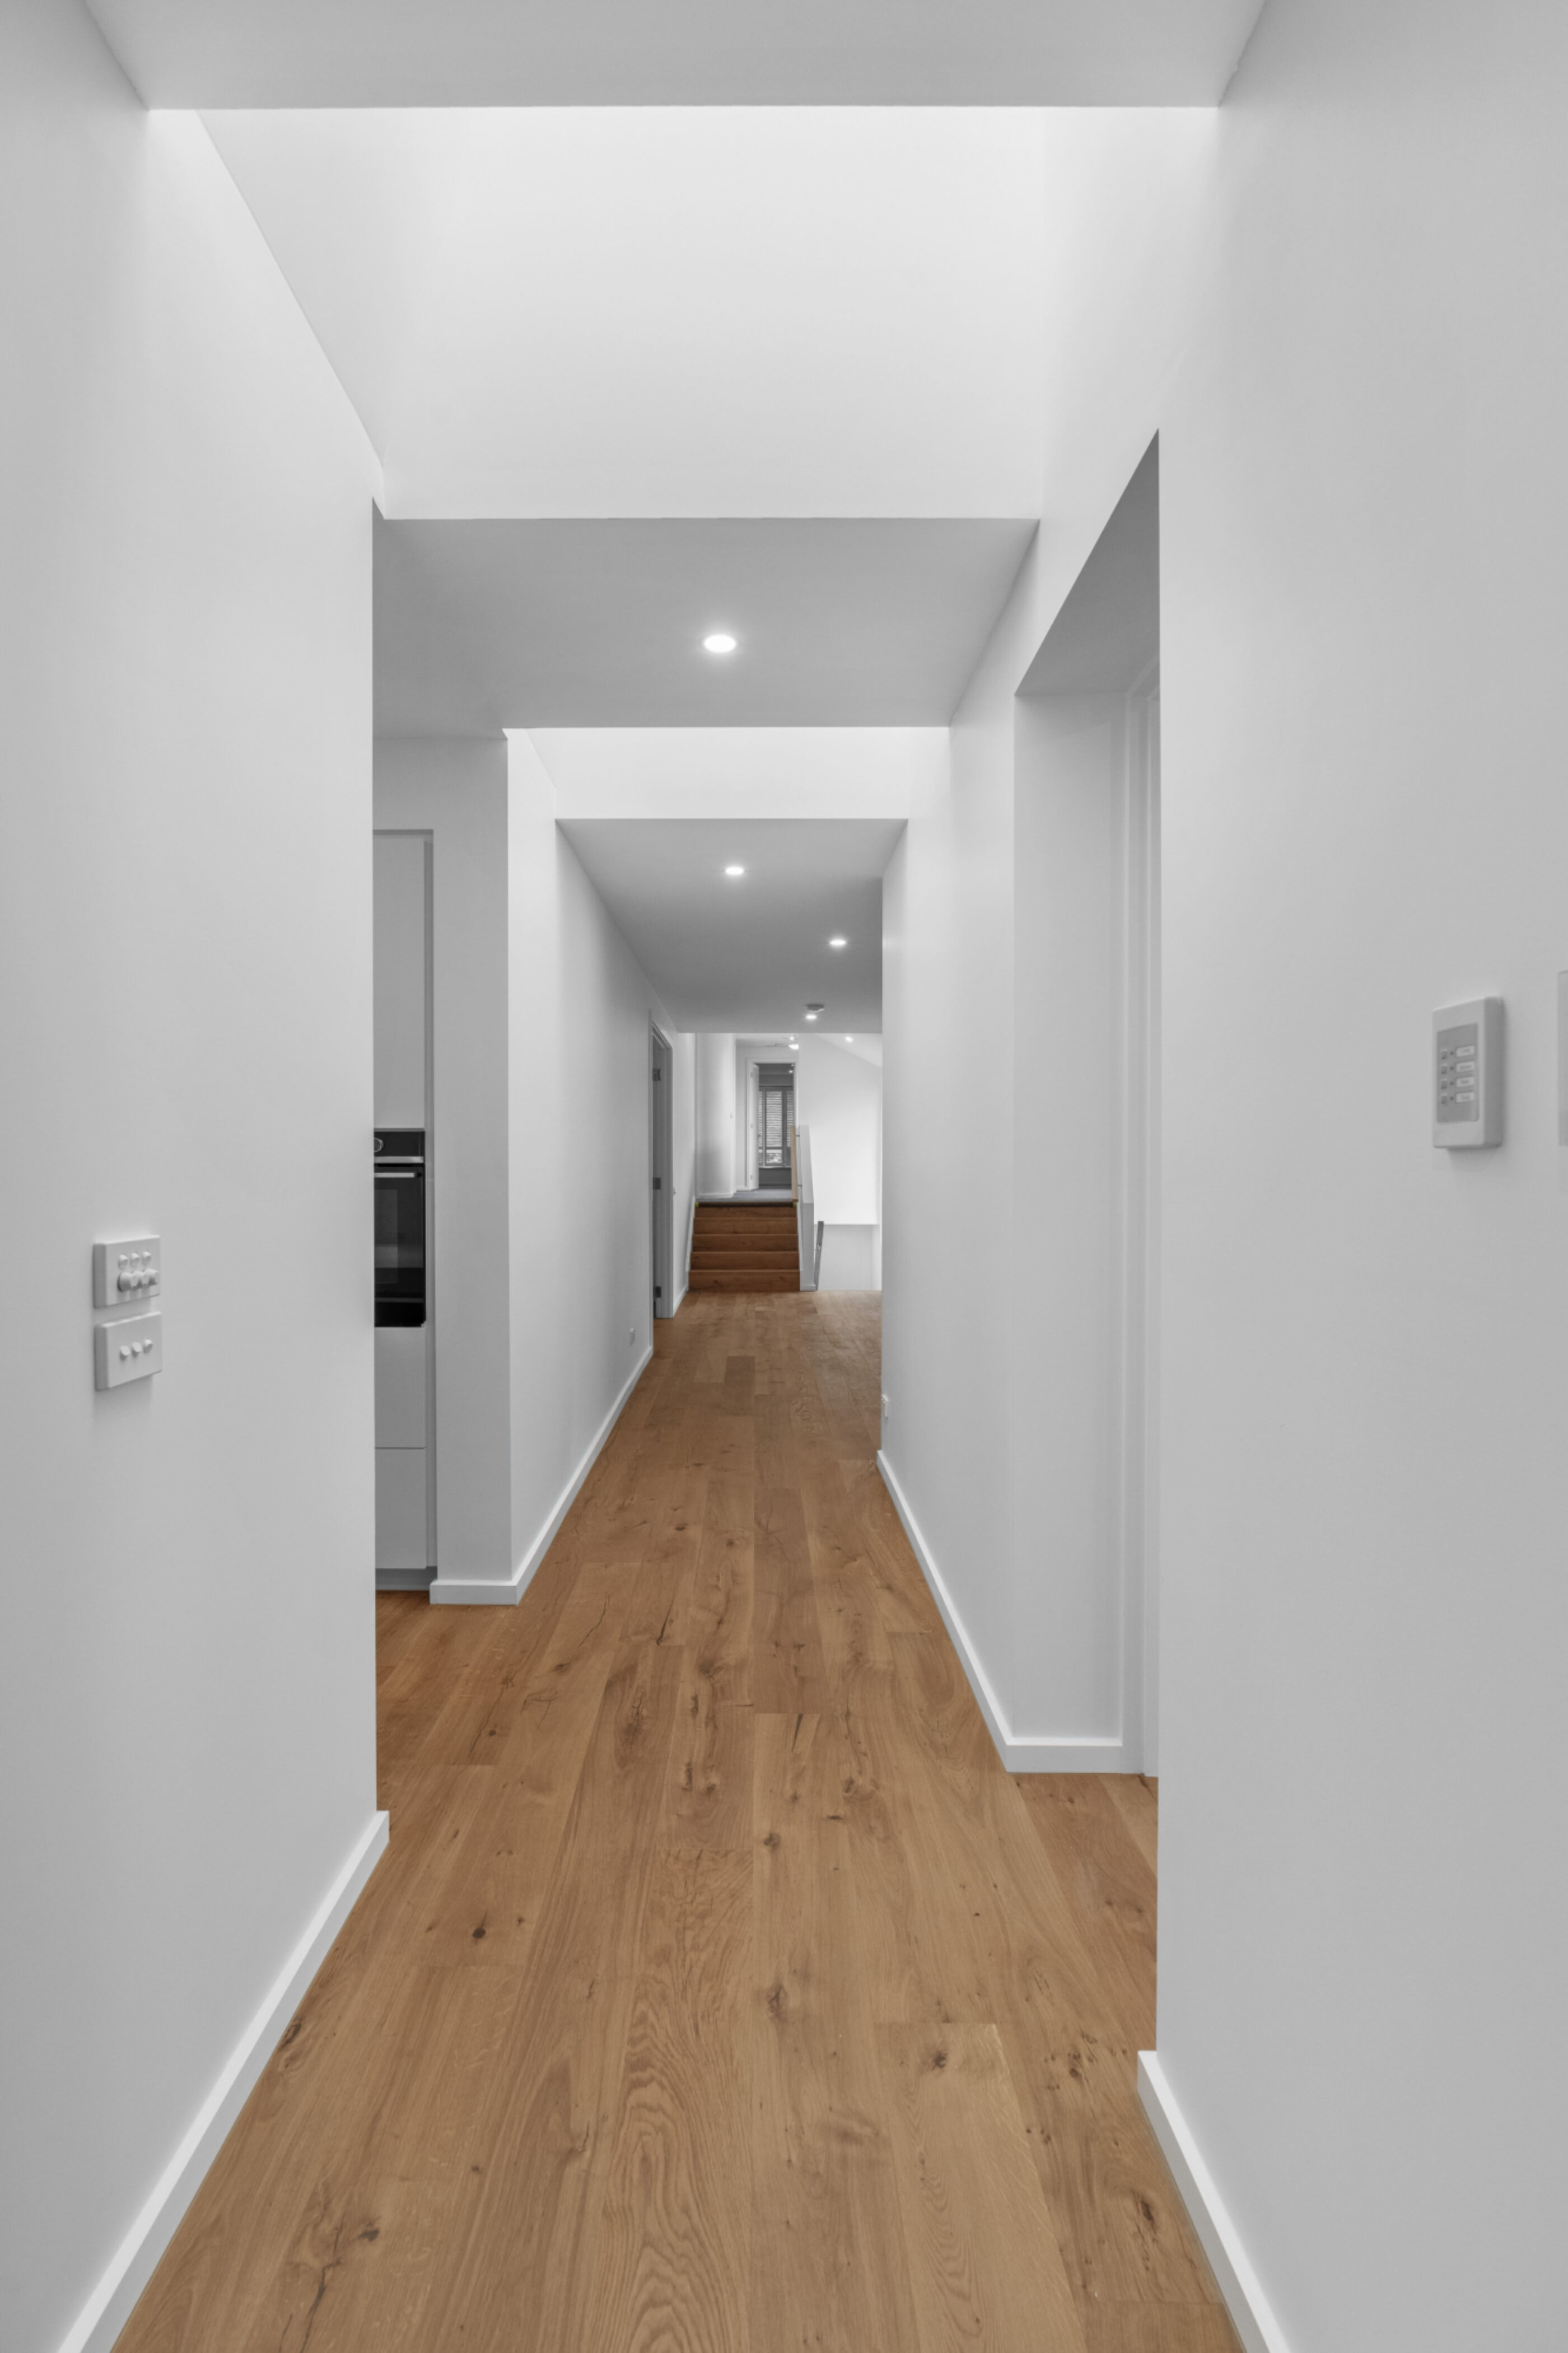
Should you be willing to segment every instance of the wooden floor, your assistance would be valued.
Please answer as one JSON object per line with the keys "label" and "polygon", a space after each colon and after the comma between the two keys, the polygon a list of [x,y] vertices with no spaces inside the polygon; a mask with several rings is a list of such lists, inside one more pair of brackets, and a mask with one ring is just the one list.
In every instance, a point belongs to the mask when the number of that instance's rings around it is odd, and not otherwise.
{"label": "wooden floor", "polygon": [[1233,2353],[1236,2343],[1134,2097],[1134,2052],[1153,2042],[1155,1795],[1136,1778],[1010,1779],[1002,1770],[873,1466],[879,1385],[879,1300],[868,1294],[689,1298],[520,1608],[432,1609],[421,1596],[379,1597],[381,1768],[392,1843],[120,2341],[130,2353]]}

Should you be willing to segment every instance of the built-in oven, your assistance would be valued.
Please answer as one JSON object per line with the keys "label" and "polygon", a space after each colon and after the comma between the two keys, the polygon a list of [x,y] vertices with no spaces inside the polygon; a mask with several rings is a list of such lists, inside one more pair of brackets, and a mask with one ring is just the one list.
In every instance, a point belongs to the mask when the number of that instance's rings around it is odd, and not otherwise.
{"label": "built-in oven", "polygon": [[426,1322],[426,1138],[423,1130],[382,1129],[374,1134],[374,1195],[375,1323],[377,1326],[423,1326]]}

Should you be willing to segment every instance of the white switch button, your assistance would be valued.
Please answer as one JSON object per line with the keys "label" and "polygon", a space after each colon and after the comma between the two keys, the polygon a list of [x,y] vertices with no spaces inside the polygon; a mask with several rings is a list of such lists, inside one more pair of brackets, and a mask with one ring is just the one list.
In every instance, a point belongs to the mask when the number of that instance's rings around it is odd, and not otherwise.
{"label": "white switch button", "polygon": [[102,1391],[162,1371],[162,1315],[156,1312],[95,1326],[95,1387]]}
{"label": "white switch button", "polygon": [[161,1241],[157,1236],[142,1236],[121,1241],[94,1243],[93,1250],[93,1305],[100,1307],[138,1304],[161,1295]]}

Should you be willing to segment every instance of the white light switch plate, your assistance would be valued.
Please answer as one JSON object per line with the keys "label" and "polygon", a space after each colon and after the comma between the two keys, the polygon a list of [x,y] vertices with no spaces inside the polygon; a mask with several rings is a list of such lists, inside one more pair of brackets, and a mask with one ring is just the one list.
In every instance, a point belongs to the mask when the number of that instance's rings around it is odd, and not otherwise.
{"label": "white light switch plate", "polygon": [[161,1296],[161,1240],[155,1235],[93,1244],[93,1304],[97,1307],[131,1307]]}
{"label": "white light switch plate", "polygon": [[153,1313],[133,1317],[106,1322],[94,1328],[95,1387],[100,1390],[111,1389],[163,1370],[162,1337],[163,1323],[160,1313]]}

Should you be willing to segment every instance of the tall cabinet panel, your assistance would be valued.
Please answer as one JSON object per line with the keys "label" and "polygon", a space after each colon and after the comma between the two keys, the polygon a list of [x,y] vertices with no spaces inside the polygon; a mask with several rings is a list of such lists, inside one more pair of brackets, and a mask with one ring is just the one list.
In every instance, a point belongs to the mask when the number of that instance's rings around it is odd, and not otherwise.
{"label": "tall cabinet panel", "polygon": [[431,1092],[430,836],[419,831],[377,831],[374,838],[374,1113],[379,1143],[388,1139],[406,1157],[409,1137],[424,1138],[425,1321],[387,1324],[379,1307],[375,1335],[376,1581],[379,1588],[427,1587],[435,1570],[435,1500],[433,1301],[428,1181]]}

